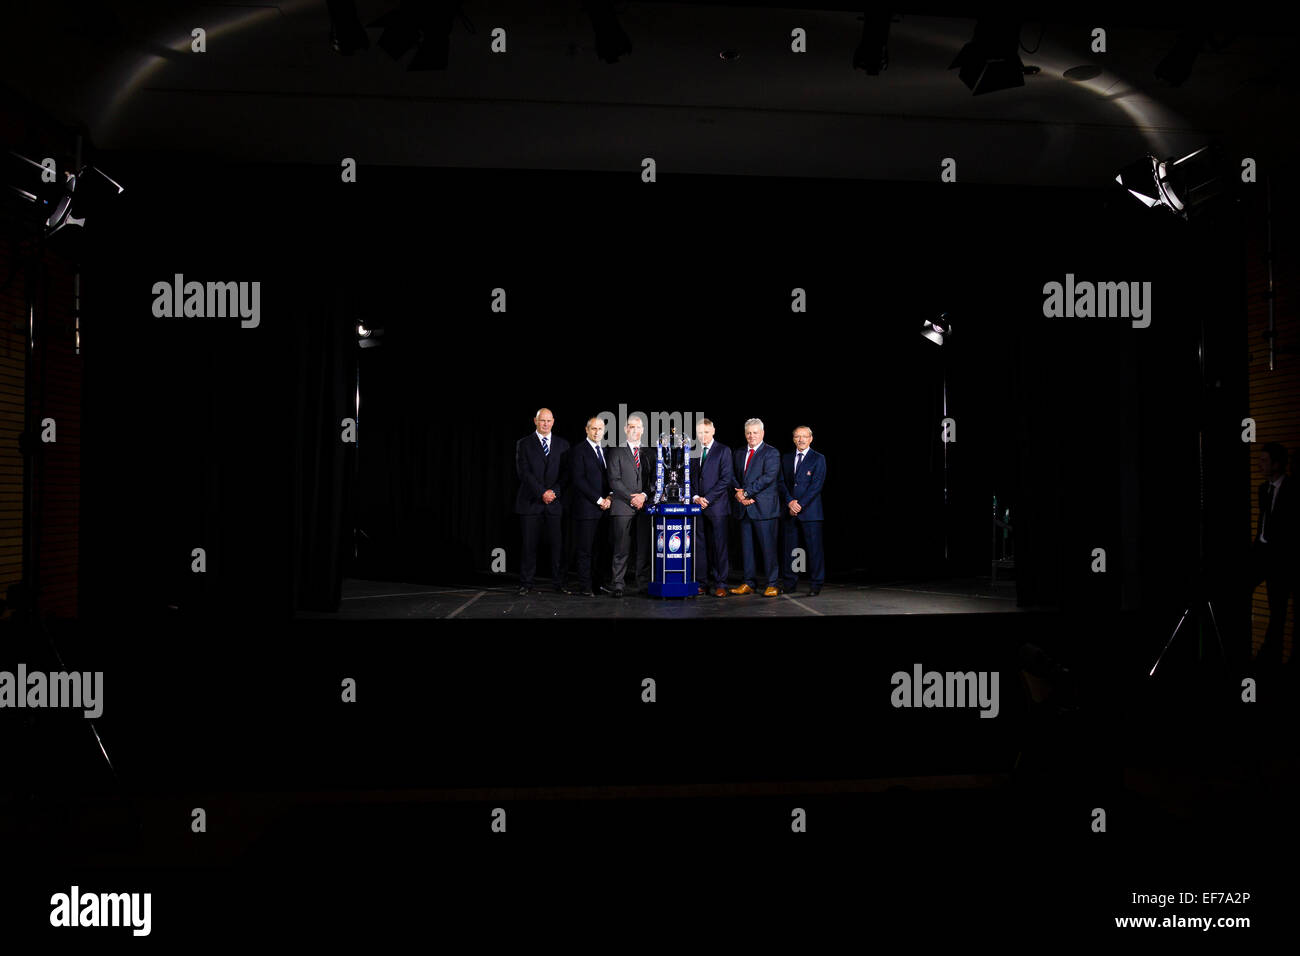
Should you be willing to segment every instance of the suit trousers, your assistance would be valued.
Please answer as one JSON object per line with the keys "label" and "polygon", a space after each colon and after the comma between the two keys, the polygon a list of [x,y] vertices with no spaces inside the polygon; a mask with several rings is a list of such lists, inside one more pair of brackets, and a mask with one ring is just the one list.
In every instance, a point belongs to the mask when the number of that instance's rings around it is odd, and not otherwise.
{"label": "suit trousers", "polygon": [[724,503],[719,515],[711,514],[718,505],[710,505],[697,520],[697,531],[704,536],[703,547],[697,541],[694,551],[694,558],[696,562],[695,579],[713,589],[727,586],[729,573],[728,536],[728,516]]}
{"label": "suit trousers", "polygon": [[1288,604],[1293,594],[1297,593],[1297,578],[1300,574],[1295,557],[1280,552],[1271,545],[1257,541],[1252,546],[1249,568],[1249,590],[1253,593],[1261,582],[1266,583],[1269,612],[1269,622],[1258,658],[1259,664],[1274,665],[1281,663],[1283,635]]}
{"label": "suit trousers", "polygon": [[763,556],[763,568],[767,586],[777,586],[780,568],[777,556],[778,518],[757,520],[746,517],[739,521],[742,549],[744,582],[752,587],[757,586],[754,538],[757,537]]}
{"label": "suit trousers", "polygon": [[594,591],[595,587],[600,585],[604,576],[601,570],[605,566],[600,557],[607,553],[606,542],[599,533],[605,519],[603,515],[597,518],[574,518],[575,560],[580,591]]}
{"label": "suit trousers", "polygon": [[792,551],[799,546],[801,537],[807,560],[806,566],[810,585],[819,588],[825,583],[824,547],[822,531],[823,521],[799,521],[792,517],[784,517],[782,522],[781,566],[782,572],[782,586],[787,589],[795,587],[797,576],[792,569]]}
{"label": "suit trousers", "polygon": [[563,547],[563,523],[561,514],[520,515],[523,552],[520,567],[520,586],[533,587],[537,564],[537,553],[543,529],[549,540],[553,584],[558,587],[563,585],[566,572]]}
{"label": "suit trousers", "polygon": [[611,519],[612,571],[611,587],[616,590],[622,589],[631,550],[636,548],[636,588],[646,588],[651,581],[651,527],[650,516],[643,510],[634,515],[614,515]]}

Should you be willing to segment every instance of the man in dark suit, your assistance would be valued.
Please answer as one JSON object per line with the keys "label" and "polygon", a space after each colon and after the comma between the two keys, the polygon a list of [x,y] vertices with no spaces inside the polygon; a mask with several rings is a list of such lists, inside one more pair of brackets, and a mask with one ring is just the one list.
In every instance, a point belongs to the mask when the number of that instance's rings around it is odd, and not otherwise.
{"label": "man in dark suit", "polygon": [[1300,573],[1300,489],[1295,478],[1286,474],[1288,453],[1285,447],[1277,443],[1268,443],[1260,452],[1258,462],[1265,479],[1259,488],[1259,523],[1251,551],[1250,570],[1250,591],[1254,591],[1261,581],[1266,582],[1269,610],[1269,621],[1264,641],[1257,658],[1262,666],[1275,666],[1281,663],[1282,644],[1288,601],[1297,588],[1297,577]]}
{"label": "man in dark suit", "polygon": [[792,557],[801,537],[806,554],[809,579],[809,596],[819,595],[825,579],[823,528],[822,490],[826,474],[826,457],[811,448],[813,433],[808,426],[799,426],[793,433],[795,452],[783,456],[779,492],[783,508],[781,557],[782,567],[782,590],[793,593],[796,589],[797,578]]}
{"label": "man in dark suit", "polygon": [[611,541],[613,554],[612,561],[611,587],[613,596],[621,598],[624,593],[624,581],[631,548],[636,548],[636,585],[638,589],[647,589],[651,579],[651,527],[647,507],[650,502],[654,478],[653,462],[640,446],[643,423],[639,416],[631,416],[625,424],[626,442],[608,455],[610,487],[613,495]]}
{"label": "man in dark suit", "polygon": [[777,537],[777,524],[780,512],[778,493],[780,456],[777,450],[763,441],[765,430],[761,419],[751,418],[745,424],[746,448],[736,450],[733,463],[735,488],[731,505],[733,516],[739,523],[742,546],[744,581],[741,587],[729,589],[732,595],[753,594],[758,580],[755,563],[755,538],[762,552],[766,585],[764,595],[772,598],[781,594],[777,585],[779,572]]}
{"label": "man in dark suit", "polygon": [[734,484],[732,455],[730,449],[714,440],[715,426],[708,418],[699,420],[696,431],[701,454],[695,486],[700,491],[691,500],[703,509],[696,526],[704,536],[704,547],[700,547],[698,541],[695,549],[696,579],[701,582],[701,593],[707,591],[717,597],[725,597],[729,572],[728,551],[728,521],[730,517],[730,501]]}
{"label": "man in dark suit", "polygon": [[593,552],[600,552],[597,544],[601,539],[599,532],[604,516],[610,511],[613,501],[608,475],[607,461],[601,444],[604,432],[604,421],[598,417],[593,417],[586,422],[586,439],[570,451],[571,475],[570,513],[573,520],[576,563],[579,584],[577,594],[590,597],[595,595],[593,573]]}
{"label": "man in dark suit", "polygon": [[567,460],[569,445],[565,439],[552,434],[554,418],[550,410],[542,407],[534,418],[535,432],[520,439],[516,445],[516,469],[520,484],[517,494],[515,510],[520,515],[523,553],[520,564],[520,595],[533,591],[538,549],[543,529],[550,541],[553,590],[563,593],[566,570],[563,559],[562,498],[568,473]]}

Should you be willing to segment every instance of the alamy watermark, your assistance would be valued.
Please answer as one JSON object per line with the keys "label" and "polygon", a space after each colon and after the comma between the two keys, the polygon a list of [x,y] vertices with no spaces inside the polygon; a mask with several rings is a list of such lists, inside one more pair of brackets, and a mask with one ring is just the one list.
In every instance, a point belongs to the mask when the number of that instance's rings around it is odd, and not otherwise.
{"label": "alamy watermark", "polygon": [[613,411],[603,411],[594,416],[604,421],[605,429],[601,442],[604,447],[618,446],[628,443],[625,427],[630,417],[640,418],[643,428],[640,444],[650,448],[658,443],[661,435],[668,436],[674,429],[679,438],[689,438],[692,444],[691,455],[698,458],[700,452],[696,434],[696,424],[705,417],[703,412],[658,411],[648,414],[634,410],[630,412],[626,403],[620,403],[617,417]]}
{"label": "alamy watermark", "polygon": [[0,671],[0,707],[33,708],[65,708],[82,709],[85,717],[89,719],[98,718],[103,712],[103,672],[53,672],[49,674],[39,671],[28,671],[25,664],[19,662],[16,672]]}
{"label": "alamy watermark", "polygon": [[1066,273],[1064,284],[1052,280],[1043,286],[1044,301],[1043,316],[1050,318],[1131,318],[1133,328],[1147,328],[1151,322],[1151,281],[1109,282],[1075,281],[1074,273]]}
{"label": "alamy watermark", "polygon": [[999,671],[940,672],[936,671],[923,671],[922,664],[916,663],[910,674],[905,671],[895,672],[891,678],[891,705],[896,708],[924,707],[929,708],[980,708],[980,718],[996,718],[999,712]]}
{"label": "alamy watermark", "polygon": [[242,328],[256,328],[260,323],[260,281],[212,282],[184,281],[184,275],[177,272],[171,282],[160,281],[153,284],[152,291],[154,296],[153,315],[158,318],[209,318],[240,317]]}
{"label": "alamy watermark", "polygon": [[81,893],[79,886],[74,884],[68,893],[56,893],[51,896],[50,925],[56,927],[132,927],[134,936],[148,936],[151,931],[151,893]]}

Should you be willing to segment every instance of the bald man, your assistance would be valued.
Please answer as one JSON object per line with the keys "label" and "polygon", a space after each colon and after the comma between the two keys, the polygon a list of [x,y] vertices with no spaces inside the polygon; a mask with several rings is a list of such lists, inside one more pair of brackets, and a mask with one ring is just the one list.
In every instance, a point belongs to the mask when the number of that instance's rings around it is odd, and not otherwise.
{"label": "bald man", "polygon": [[516,513],[520,515],[522,543],[519,594],[523,595],[533,591],[538,549],[543,530],[549,540],[552,571],[552,587],[556,592],[565,593],[564,583],[566,572],[564,560],[562,523],[565,483],[567,479],[569,444],[564,438],[553,435],[554,417],[550,409],[540,408],[534,418],[535,431],[519,440],[516,445],[516,469],[520,484],[516,500]]}

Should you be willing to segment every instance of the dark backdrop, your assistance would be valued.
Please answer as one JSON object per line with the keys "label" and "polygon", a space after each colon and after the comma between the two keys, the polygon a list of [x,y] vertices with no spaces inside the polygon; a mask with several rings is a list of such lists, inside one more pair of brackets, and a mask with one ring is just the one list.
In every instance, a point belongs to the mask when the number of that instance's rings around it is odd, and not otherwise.
{"label": "dark backdrop", "polygon": [[[950,448],[954,572],[987,573],[992,495],[1014,512],[1021,603],[1085,603],[1105,608],[1175,600],[1195,552],[1199,321],[1209,326],[1209,490],[1216,555],[1226,558],[1244,521],[1217,490],[1249,467],[1237,424],[1245,413],[1240,331],[1244,303],[1239,232],[1231,221],[1211,231],[1158,221],[1120,192],[665,176],[650,186],[630,175],[364,169],[357,185],[342,185],[331,168],[208,167],[118,154],[97,159],[130,187],[111,239],[84,253],[83,351],[86,369],[85,610],[111,612],[124,604],[275,613],[336,606],[343,571],[414,582],[461,582],[487,571],[493,547],[506,547],[511,573],[519,566],[512,448],[540,404],[555,410],[558,433],[578,441],[586,415],[619,409],[705,412],[727,445],[740,445],[744,418],[757,414],[783,452],[792,426],[809,423],[829,461],[827,547],[831,579],[903,578],[941,571],[940,357],[946,358],[958,441]],[[262,280],[262,327],[245,331],[236,320],[153,319],[151,285],[177,272],[198,280]],[[1083,281],[1152,281],[1154,322],[1140,331],[1124,320],[1044,319],[1042,286],[1070,272]],[[960,324],[950,350],[921,339],[920,323],[945,310]],[[359,359],[362,403],[359,446],[338,442],[341,418],[352,415]],[[352,331],[357,319],[385,328],[382,348],[357,351]],[[188,572],[195,542],[209,546],[208,574]],[[1089,573],[1091,548],[1107,548],[1109,574]],[[352,506],[368,537],[352,563]],[[807,289],[808,313],[790,314],[790,289]],[[491,289],[507,289],[508,313],[490,312]]]}

